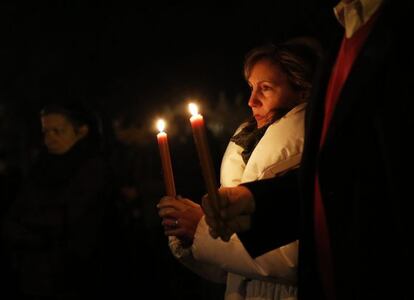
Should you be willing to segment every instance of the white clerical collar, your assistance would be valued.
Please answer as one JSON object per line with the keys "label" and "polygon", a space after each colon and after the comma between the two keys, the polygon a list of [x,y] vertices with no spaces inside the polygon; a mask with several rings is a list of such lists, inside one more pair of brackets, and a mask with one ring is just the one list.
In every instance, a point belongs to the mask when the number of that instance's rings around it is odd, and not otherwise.
{"label": "white clerical collar", "polygon": [[351,38],[356,31],[369,20],[372,16],[378,9],[383,2],[383,0],[354,0],[349,3],[345,3],[341,1],[334,9],[335,14],[338,20],[345,29],[345,33],[347,38]]}

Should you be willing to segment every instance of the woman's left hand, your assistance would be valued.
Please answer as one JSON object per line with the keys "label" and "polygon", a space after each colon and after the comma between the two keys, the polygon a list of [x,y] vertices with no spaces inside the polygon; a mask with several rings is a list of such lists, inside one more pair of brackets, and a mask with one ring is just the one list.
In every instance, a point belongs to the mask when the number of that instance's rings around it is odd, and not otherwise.
{"label": "woman's left hand", "polygon": [[162,198],[157,206],[159,215],[163,219],[162,224],[164,228],[165,235],[170,236],[175,236],[183,242],[186,246],[190,246],[192,244],[198,224],[204,213],[200,205],[188,199],[178,197],[176,198],[167,196]]}

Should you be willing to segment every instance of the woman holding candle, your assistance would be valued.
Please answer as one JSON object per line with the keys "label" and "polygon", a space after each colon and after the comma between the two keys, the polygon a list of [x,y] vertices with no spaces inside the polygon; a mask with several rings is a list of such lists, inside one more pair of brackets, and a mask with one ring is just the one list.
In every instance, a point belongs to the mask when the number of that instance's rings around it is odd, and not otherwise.
{"label": "woman holding candle", "polygon": [[[300,38],[275,46],[267,46],[254,49],[247,55],[244,67],[245,77],[251,89],[251,95],[248,104],[252,110],[252,118],[241,125],[231,139],[222,160],[221,171],[221,186],[236,186],[241,183],[279,176],[299,166],[303,147],[304,111],[312,86],[313,75],[319,58],[319,46],[313,39]],[[170,247],[174,255],[189,268],[204,277],[218,282],[224,281],[227,275],[226,299],[296,299],[296,285],[297,241],[282,246],[256,258],[250,256],[236,235],[231,236],[229,242],[211,238],[202,210],[198,205],[188,199],[178,199],[171,197],[164,197],[158,205],[159,213],[163,220],[166,235],[176,237],[170,239]]]}

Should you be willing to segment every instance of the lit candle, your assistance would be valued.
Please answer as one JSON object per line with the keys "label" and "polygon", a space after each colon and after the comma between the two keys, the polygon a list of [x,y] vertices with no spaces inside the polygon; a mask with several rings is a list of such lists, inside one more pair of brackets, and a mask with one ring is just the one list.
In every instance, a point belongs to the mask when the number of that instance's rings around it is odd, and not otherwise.
{"label": "lit candle", "polygon": [[214,167],[210,154],[206,135],[205,128],[204,120],[202,115],[198,113],[198,108],[196,104],[190,103],[189,106],[189,110],[192,115],[190,119],[193,135],[197,150],[207,191],[209,198],[214,209],[218,212],[219,204],[219,197],[217,189],[217,183],[215,174]]}
{"label": "lit candle", "polygon": [[167,135],[164,131],[165,127],[165,121],[160,118],[157,122],[157,127],[160,132],[157,135],[157,137],[159,148],[163,171],[166,193],[169,196],[176,196],[176,193],[173,173],[171,161]]}

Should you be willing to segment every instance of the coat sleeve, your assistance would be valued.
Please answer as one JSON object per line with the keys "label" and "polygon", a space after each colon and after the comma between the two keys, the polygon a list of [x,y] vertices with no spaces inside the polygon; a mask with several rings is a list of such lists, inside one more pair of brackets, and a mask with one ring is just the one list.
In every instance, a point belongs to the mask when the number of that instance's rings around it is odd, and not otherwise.
{"label": "coat sleeve", "polygon": [[268,252],[255,259],[252,258],[246,250],[238,237],[234,233],[229,242],[224,242],[220,239],[214,239],[210,236],[207,225],[203,216],[198,226],[192,248],[192,254],[196,260],[205,263],[215,265],[227,272],[235,273],[243,276],[247,278],[256,279],[282,278],[286,280],[294,282],[296,276],[297,254],[297,241]]}
{"label": "coat sleeve", "polygon": [[[298,183],[298,168],[290,171],[282,176],[243,184],[251,191],[254,196],[255,206],[255,211],[252,215],[252,220],[250,230],[237,234],[246,249],[252,257],[257,257],[267,252],[292,242],[298,239],[299,233],[300,197]],[[269,224],[271,224],[271,238],[269,238]]]}
{"label": "coat sleeve", "polygon": [[200,261],[194,257],[191,248],[184,248],[179,239],[175,237],[171,236],[169,238],[169,246],[172,253],[176,259],[189,269],[200,276],[208,280],[219,283],[225,283],[227,274],[225,270],[216,265],[211,264],[203,261]]}

